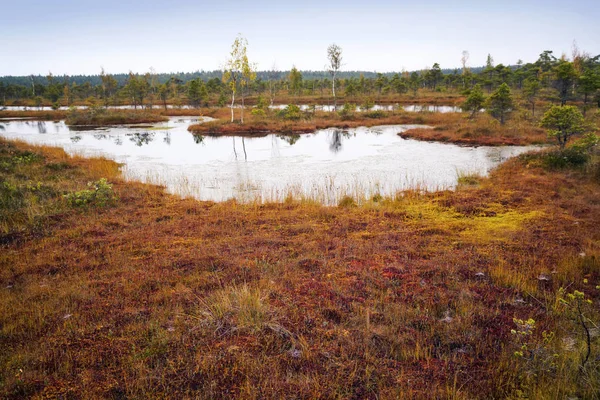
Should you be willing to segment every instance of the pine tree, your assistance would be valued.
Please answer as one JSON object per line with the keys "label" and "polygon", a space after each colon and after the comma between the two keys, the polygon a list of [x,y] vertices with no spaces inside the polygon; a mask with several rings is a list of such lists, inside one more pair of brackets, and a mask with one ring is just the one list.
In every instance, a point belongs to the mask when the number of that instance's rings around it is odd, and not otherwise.
{"label": "pine tree", "polygon": [[485,101],[485,97],[482,90],[480,85],[476,84],[469,92],[468,96],[465,102],[461,106],[462,110],[466,112],[471,112],[470,118],[474,118],[477,114],[483,107]]}
{"label": "pine tree", "polygon": [[585,132],[585,123],[583,116],[577,107],[573,106],[552,106],[544,115],[540,124],[543,127],[548,129],[548,136],[552,137],[556,137],[560,147],[564,148],[567,142],[571,136]]}
{"label": "pine tree", "polygon": [[509,86],[505,83],[504,83],[498,87],[498,88],[489,98],[486,103],[486,107],[488,112],[495,118],[499,120],[502,125],[504,125],[507,116],[513,109],[514,105],[511,93]]}
{"label": "pine tree", "polygon": [[532,107],[532,117],[535,117],[535,100],[539,93],[540,89],[540,83],[538,79],[534,77],[525,80],[525,82],[523,90],[523,94]]}

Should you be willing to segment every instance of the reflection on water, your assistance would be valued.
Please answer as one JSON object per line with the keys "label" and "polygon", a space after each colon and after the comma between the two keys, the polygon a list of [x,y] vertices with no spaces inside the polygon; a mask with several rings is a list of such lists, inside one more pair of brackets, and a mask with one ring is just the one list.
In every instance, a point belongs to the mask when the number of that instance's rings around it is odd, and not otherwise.
{"label": "reflection on water", "polygon": [[194,136],[187,131],[188,124],[198,122],[198,118],[185,118],[177,117],[149,128],[140,126],[118,127],[74,131],[63,122],[13,121],[0,121],[0,136],[34,143],[61,146],[69,153],[90,156],[106,156],[124,164],[123,171],[126,178],[165,185],[171,192],[193,197],[220,201],[233,197],[243,200],[258,198],[275,200],[282,199],[290,192],[317,200],[327,204],[335,203],[341,195],[392,194],[399,190],[416,187],[433,190],[455,187],[459,171],[484,174],[504,160],[533,147],[469,147],[402,139],[397,135],[411,126],[384,126],[343,130],[339,129],[326,129],[303,135],[270,135],[255,138]]}
{"label": "reflection on water", "polygon": [[[139,147],[144,146],[142,145],[147,145],[154,140],[154,137],[155,133],[153,132],[134,132],[136,133],[132,133],[126,134],[135,145]],[[165,134],[168,135],[168,132]]]}
{"label": "reflection on water", "polygon": [[40,134],[44,134],[47,133],[46,122],[44,121],[38,121],[37,124],[38,131]]}
{"label": "reflection on water", "polygon": [[300,138],[301,135],[296,133],[295,134],[283,135],[277,135],[278,138],[284,141],[290,145],[294,145]]}
{"label": "reflection on water", "polygon": [[343,131],[339,129],[333,129],[333,130],[330,135],[330,140],[329,149],[334,153],[339,153],[342,149],[342,137],[346,137],[350,135],[348,133],[347,131]]}

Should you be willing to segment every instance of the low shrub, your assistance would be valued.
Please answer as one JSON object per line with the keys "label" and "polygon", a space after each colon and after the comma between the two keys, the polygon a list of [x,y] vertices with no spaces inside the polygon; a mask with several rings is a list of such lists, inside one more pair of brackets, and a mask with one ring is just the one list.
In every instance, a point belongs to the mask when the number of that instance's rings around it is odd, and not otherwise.
{"label": "low shrub", "polygon": [[101,207],[105,207],[114,204],[117,199],[113,191],[112,184],[108,183],[106,179],[104,178],[97,181],[88,183],[88,189],[75,192],[64,195],[64,197],[71,206],[78,207],[86,207],[90,206]]}
{"label": "low shrub", "polygon": [[266,114],[264,110],[260,108],[256,108],[251,111],[251,115],[255,117],[261,118],[265,118],[266,116]]}
{"label": "low shrub", "polygon": [[290,104],[281,110],[277,113],[277,117],[287,120],[291,120],[296,121],[301,119],[302,117],[302,113],[299,106],[292,104]]}
{"label": "low shrub", "polygon": [[355,109],[356,111],[356,106],[353,104],[349,103],[345,103],[343,107],[338,113],[342,120],[350,120],[354,119]]}
{"label": "low shrub", "polygon": [[385,118],[387,115],[387,113],[381,110],[377,110],[375,111],[365,112],[364,115],[367,118],[376,119]]}
{"label": "low shrub", "polygon": [[360,106],[361,110],[364,111],[368,111],[372,109],[375,105],[374,99],[368,98],[364,100],[364,101]]}
{"label": "low shrub", "polygon": [[521,157],[525,162],[539,164],[543,167],[549,169],[582,168],[590,159],[590,155],[586,152],[580,150],[576,148],[571,147],[566,149],[560,150],[559,149],[551,151],[530,154],[526,154]]}

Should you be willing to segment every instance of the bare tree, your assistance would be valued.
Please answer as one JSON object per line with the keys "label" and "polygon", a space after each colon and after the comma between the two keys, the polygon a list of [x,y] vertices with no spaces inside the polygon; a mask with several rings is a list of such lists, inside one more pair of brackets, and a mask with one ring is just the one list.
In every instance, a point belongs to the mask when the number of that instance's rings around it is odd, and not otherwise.
{"label": "bare tree", "polygon": [[337,110],[337,100],[336,96],[335,87],[336,76],[338,72],[342,65],[342,48],[335,44],[331,44],[327,50],[327,56],[330,64],[326,67],[332,78],[332,94],[334,98],[334,110]]}
{"label": "bare tree", "polygon": [[465,49],[462,53],[461,61],[462,67],[462,71],[463,75],[466,74],[466,73],[468,69],[467,65],[470,55],[468,51],[466,50]]}
{"label": "bare tree", "polygon": [[470,72],[468,67],[467,65],[470,55],[468,51],[464,50],[462,53],[461,62],[462,66],[463,86],[463,87],[467,88],[467,76]]}

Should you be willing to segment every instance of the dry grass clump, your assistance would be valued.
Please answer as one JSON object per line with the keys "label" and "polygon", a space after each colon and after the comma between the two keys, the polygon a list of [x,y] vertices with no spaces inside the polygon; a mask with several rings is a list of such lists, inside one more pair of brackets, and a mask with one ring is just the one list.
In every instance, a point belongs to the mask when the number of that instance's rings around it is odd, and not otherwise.
{"label": "dry grass clump", "polygon": [[222,335],[248,332],[254,334],[267,329],[290,336],[289,332],[276,323],[276,316],[269,304],[268,299],[269,295],[268,291],[258,287],[251,287],[245,283],[240,285],[233,285],[210,294],[208,298],[199,299],[200,307],[197,314],[192,316],[202,325],[210,327],[217,334]]}
{"label": "dry grass clump", "polygon": [[409,130],[402,133],[402,137],[429,141],[448,142],[469,145],[518,145],[541,144],[548,143],[548,139],[544,130],[536,126],[535,121],[519,120],[518,119],[510,120],[503,126],[498,121],[487,115],[481,115],[474,119],[469,119],[465,117],[451,123],[438,125],[431,129],[418,128]]}

